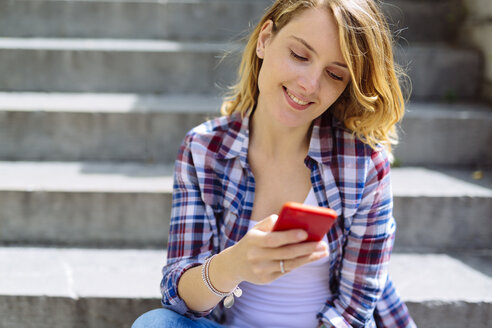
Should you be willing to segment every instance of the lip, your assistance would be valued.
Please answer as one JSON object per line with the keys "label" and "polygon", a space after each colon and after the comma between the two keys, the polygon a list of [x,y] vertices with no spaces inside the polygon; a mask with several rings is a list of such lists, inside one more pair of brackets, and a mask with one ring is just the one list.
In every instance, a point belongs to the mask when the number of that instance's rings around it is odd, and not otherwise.
{"label": "lip", "polygon": [[[307,109],[312,103],[313,102],[309,102],[309,103],[305,105],[301,105],[293,101],[287,93],[287,89],[288,88],[284,87],[283,88],[284,95],[289,105],[295,109],[301,111]],[[289,92],[295,95],[297,97],[293,92]]]}

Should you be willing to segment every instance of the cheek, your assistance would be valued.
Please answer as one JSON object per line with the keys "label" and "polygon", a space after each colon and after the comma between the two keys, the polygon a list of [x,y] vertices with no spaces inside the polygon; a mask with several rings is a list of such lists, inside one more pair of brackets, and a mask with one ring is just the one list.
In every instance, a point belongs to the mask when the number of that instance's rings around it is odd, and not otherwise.
{"label": "cheek", "polygon": [[325,85],[323,95],[324,95],[323,99],[323,103],[324,101],[330,105],[336,101],[341,95],[345,89],[346,85],[347,84],[343,84],[336,81],[328,81]]}
{"label": "cheek", "polygon": [[266,67],[268,71],[268,76],[272,78],[281,79],[287,79],[299,74],[299,67],[293,62],[289,56],[282,52],[275,49],[270,52],[268,58],[265,58],[264,65],[266,64]]}
{"label": "cheek", "polygon": [[269,60],[269,58],[265,57],[258,75],[258,86],[260,93],[268,93],[282,83],[283,76],[282,73],[282,65],[281,61],[275,60]]}

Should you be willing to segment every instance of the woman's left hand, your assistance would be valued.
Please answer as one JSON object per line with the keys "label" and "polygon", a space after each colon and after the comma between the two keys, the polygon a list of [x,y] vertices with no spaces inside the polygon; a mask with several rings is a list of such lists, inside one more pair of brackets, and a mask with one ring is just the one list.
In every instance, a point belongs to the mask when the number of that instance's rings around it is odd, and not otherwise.
{"label": "woman's left hand", "polygon": [[228,258],[227,262],[231,268],[235,271],[232,275],[238,283],[245,281],[256,284],[266,284],[278,278],[287,272],[301,266],[315,261],[328,255],[328,247],[326,243],[322,241],[318,242],[303,242],[307,237],[307,233],[303,230],[299,229],[295,229],[283,231],[272,231],[278,215],[272,215],[257,223],[237,244],[225,250]]}

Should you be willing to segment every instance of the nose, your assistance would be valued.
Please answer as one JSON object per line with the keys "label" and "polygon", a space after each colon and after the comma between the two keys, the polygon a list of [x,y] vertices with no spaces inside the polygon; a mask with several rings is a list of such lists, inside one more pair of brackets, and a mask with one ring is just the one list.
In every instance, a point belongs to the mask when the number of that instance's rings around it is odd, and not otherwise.
{"label": "nose", "polygon": [[315,94],[319,91],[321,78],[321,72],[315,68],[313,67],[307,69],[299,76],[298,83],[299,85],[307,95]]}

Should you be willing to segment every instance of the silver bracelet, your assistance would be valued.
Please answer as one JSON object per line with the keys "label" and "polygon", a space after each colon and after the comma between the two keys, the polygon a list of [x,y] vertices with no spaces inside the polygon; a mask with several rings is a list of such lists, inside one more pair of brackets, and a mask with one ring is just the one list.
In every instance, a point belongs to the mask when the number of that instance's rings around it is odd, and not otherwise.
{"label": "silver bracelet", "polygon": [[234,296],[239,297],[242,295],[242,290],[237,285],[231,292],[225,293],[218,290],[212,285],[209,274],[209,268],[211,261],[215,256],[214,254],[213,256],[209,257],[202,266],[202,278],[205,284],[211,292],[220,297],[225,298],[223,303],[226,308],[232,307],[234,303]]}

